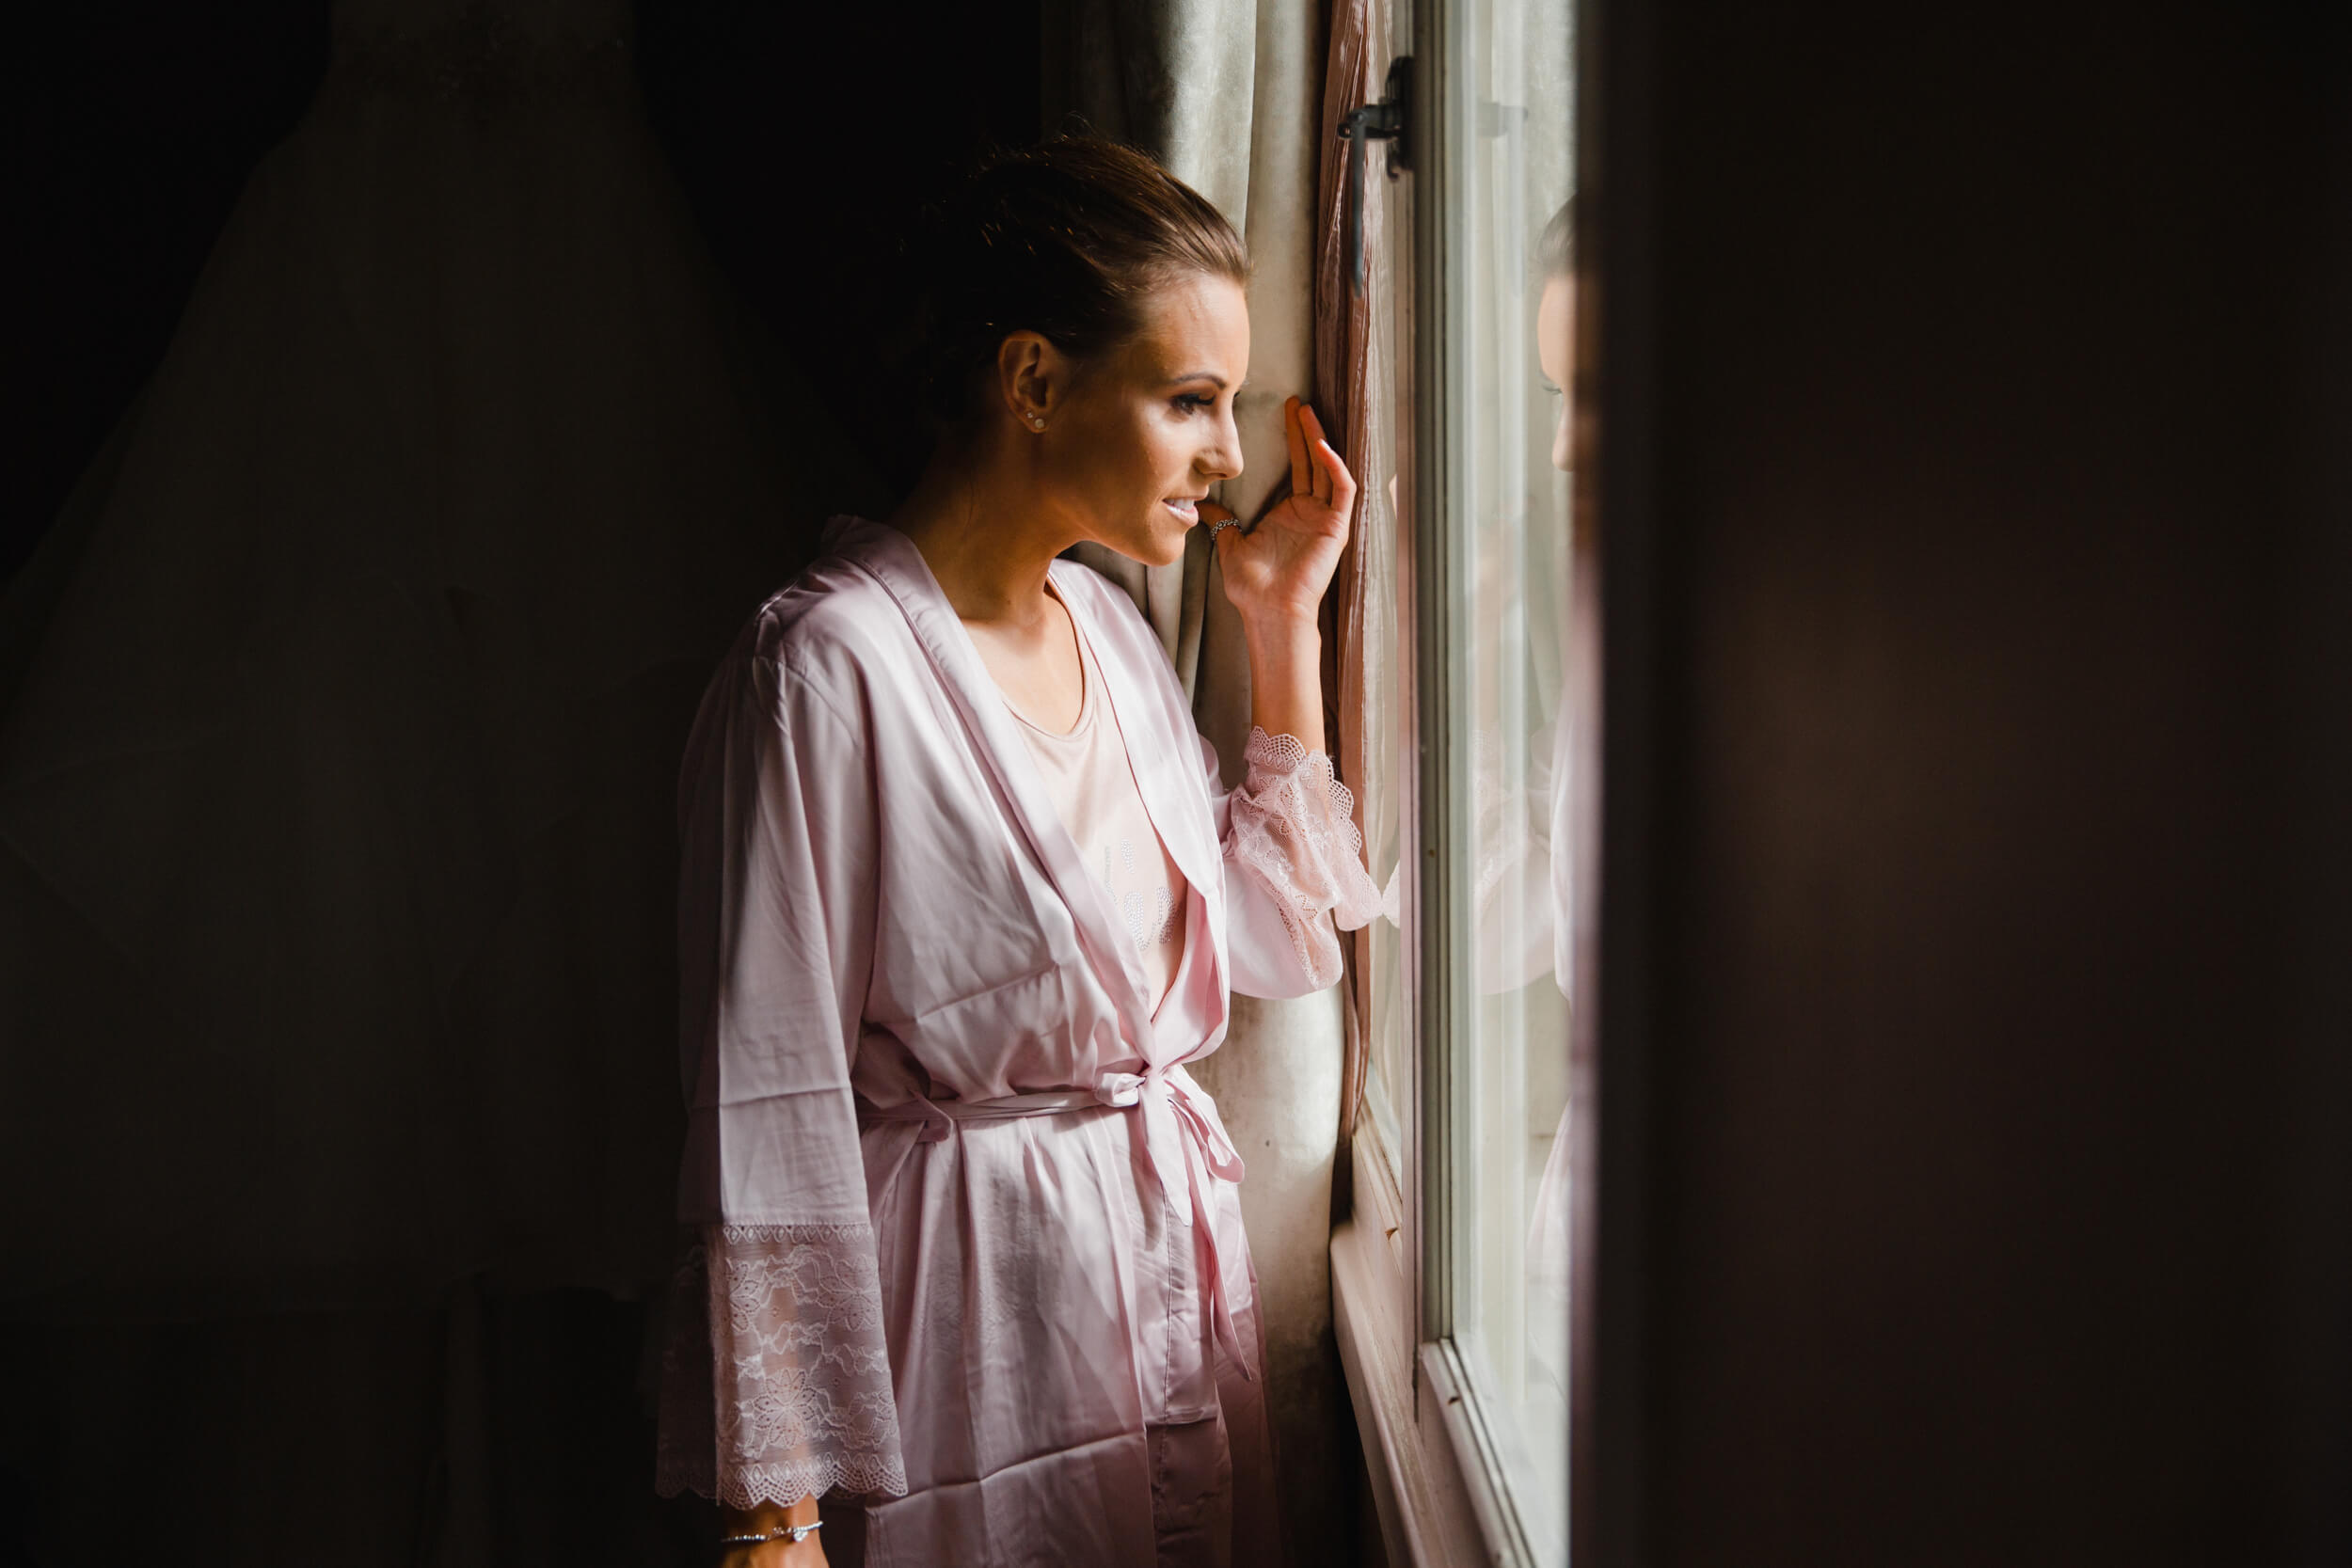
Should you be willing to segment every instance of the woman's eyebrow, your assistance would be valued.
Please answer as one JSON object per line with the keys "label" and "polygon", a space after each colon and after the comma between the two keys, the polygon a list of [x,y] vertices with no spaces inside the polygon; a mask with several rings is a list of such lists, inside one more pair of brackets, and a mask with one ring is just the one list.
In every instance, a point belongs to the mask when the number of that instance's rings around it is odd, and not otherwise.
{"label": "woman's eyebrow", "polygon": [[1187,382],[1204,380],[1212,383],[1221,391],[1229,385],[1224,377],[1212,372],[1204,371],[1198,371],[1170,378],[1167,385],[1178,385]]}

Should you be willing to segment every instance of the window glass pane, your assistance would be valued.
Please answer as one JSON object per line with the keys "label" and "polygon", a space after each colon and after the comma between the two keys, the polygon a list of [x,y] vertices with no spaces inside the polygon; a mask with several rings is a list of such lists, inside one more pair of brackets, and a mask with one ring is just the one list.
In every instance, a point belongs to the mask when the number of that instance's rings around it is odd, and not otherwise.
{"label": "window glass pane", "polygon": [[1447,8],[1446,219],[1449,430],[1447,531],[1456,594],[1456,696],[1470,707],[1450,777],[1468,787],[1467,838],[1449,858],[1453,902],[1470,924],[1471,994],[1460,1008],[1452,1066],[1452,1334],[1467,1366],[1530,1546],[1539,1561],[1565,1561],[1567,1413],[1567,834],[1565,689],[1570,525],[1565,412],[1569,329],[1567,203],[1572,185],[1572,24],[1569,0],[1456,0]]}

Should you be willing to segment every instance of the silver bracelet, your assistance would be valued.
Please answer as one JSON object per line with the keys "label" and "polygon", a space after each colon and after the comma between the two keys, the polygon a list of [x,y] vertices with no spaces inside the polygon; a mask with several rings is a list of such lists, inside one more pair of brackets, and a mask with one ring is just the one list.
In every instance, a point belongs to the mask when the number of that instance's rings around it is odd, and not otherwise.
{"label": "silver bracelet", "polygon": [[717,1544],[723,1548],[728,1547],[763,1544],[774,1541],[784,1541],[797,1544],[822,1528],[822,1520],[803,1525],[783,1525],[766,1533],[723,1536]]}

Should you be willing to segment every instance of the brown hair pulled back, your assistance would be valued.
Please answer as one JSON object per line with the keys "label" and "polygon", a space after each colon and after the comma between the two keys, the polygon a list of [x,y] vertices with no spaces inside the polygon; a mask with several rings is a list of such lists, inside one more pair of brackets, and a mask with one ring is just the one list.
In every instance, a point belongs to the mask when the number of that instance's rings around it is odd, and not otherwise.
{"label": "brown hair pulled back", "polygon": [[1553,214],[1539,236],[1536,251],[1538,277],[1542,281],[1573,280],[1575,276],[1576,232],[1579,217],[1579,199],[1573,196]]}
{"label": "brown hair pulled back", "polygon": [[924,408],[943,428],[962,425],[980,410],[984,377],[1008,334],[1029,329],[1082,363],[1121,344],[1142,326],[1142,301],[1154,287],[1191,272],[1247,281],[1248,257],[1241,236],[1209,201],[1141,152],[1092,135],[1062,135],[1027,150],[994,152],[930,214],[922,260],[930,279],[919,381]]}

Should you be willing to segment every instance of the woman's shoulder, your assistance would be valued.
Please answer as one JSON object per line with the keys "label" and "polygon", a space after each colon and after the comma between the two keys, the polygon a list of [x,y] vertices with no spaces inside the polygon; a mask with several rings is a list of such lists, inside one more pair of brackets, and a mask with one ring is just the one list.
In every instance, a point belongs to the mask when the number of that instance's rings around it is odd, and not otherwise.
{"label": "woman's shoulder", "polygon": [[756,661],[774,664],[799,679],[822,686],[845,688],[862,683],[866,675],[905,652],[908,636],[904,618],[886,588],[859,561],[838,524],[854,519],[838,519],[826,534],[827,549],[759,607],[746,634],[744,651]]}

